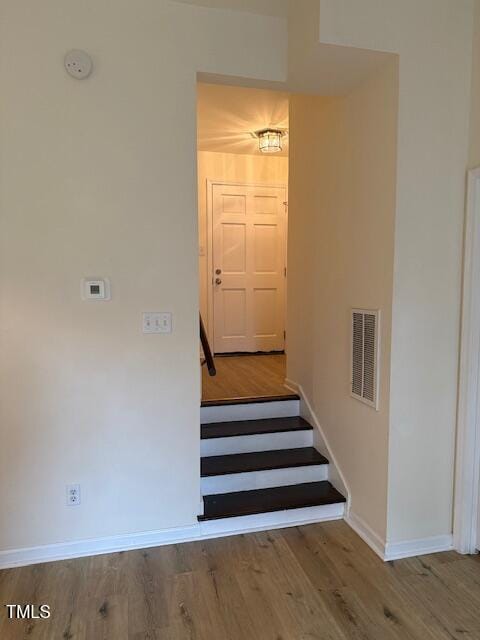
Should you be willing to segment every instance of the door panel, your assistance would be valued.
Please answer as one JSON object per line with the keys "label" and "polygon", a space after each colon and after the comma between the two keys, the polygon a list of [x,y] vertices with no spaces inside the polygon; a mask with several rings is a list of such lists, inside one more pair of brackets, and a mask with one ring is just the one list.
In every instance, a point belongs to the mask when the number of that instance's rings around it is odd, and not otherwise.
{"label": "door panel", "polygon": [[246,211],[246,195],[236,195],[233,193],[231,194],[222,194],[222,211],[225,213],[242,214],[244,215]]}
{"label": "door panel", "polygon": [[286,189],[282,187],[264,187],[221,185],[213,185],[212,203],[213,251],[214,352],[221,353],[240,351],[248,352],[282,350],[284,346],[285,306],[285,236],[286,232],[285,209]]}
{"label": "door panel", "polygon": [[254,267],[255,273],[265,273],[276,274],[279,266],[279,258],[278,254],[279,248],[279,233],[277,225],[254,225],[254,241],[253,245],[254,261]]}
{"label": "door panel", "polygon": [[276,215],[277,209],[277,196],[255,195],[254,198],[254,203],[255,213],[260,214],[265,214]]}
{"label": "door panel", "polygon": [[221,292],[223,323],[223,335],[227,338],[245,338],[247,329],[246,316],[246,293],[244,289],[227,289],[223,288]]}
{"label": "door panel", "polygon": [[253,294],[254,324],[254,336],[258,338],[263,337],[274,337],[276,330],[276,322],[275,314],[277,293],[275,289],[254,289]]}
{"label": "door panel", "polygon": [[246,268],[246,224],[236,224],[226,223],[221,226],[222,237],[221,248],[223,258],[222,263],[223,267],[222,270],[223,274],[245,274]]}

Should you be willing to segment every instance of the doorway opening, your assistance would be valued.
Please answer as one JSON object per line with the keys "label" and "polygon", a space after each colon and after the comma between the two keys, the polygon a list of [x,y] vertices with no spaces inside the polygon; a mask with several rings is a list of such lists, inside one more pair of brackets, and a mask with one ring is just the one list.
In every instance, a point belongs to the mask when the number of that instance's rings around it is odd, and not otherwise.
{"label": "doorway opening", "polygon": [[211,349],[215,357],[216,377],[209,376],[207,368],[202,368],[202,401],[207,402],[249,398],[253,399],[291,395],[291,391],[285,386],[287,347],[286,324],[287,243],[288,223],[288,125],[289,95],[284,92],[199,82],[197,86],[197,133],[200,305],[200,310]]}

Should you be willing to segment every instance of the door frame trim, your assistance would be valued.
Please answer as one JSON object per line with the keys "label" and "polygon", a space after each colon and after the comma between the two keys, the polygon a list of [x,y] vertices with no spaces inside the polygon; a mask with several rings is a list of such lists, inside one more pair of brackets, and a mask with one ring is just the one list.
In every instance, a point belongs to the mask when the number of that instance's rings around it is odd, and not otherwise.
{"label": "door frame trim", "polygon": [[[206,206],[207,249],[207,333],[209,341],[214,351],[214,310],[213,287],[213,190],[214,186],[238,186],[268,188],[281,188],[285,189],[287,203],[288,201],[288,184],[280,183],[243,182],[223,180],[218,180],[207,178],[206,181],[207,185],[206,194],[207,199]],[[288,225],[288,205],[285,216],[286,223],[285,228],[285,265],[287,265]],[[285,287],[285,305],[287,298],[287,293]],[[286,318],[286,308],[285,310],[285,320]]]}
{"label": "door frame trim", "polygon": [[457,444],[455,478],[454,513],[454,548],[462,554],[475,553],[477,544],[477,530],[480,490],[480,275],[480,167],[468,171],[468,178],[464,246],[463,283],[458,409],[457,424]]}

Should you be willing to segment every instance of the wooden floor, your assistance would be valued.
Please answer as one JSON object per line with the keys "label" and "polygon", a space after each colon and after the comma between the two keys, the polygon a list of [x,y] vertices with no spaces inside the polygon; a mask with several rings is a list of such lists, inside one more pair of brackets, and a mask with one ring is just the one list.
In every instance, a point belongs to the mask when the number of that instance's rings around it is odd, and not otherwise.
{"label": "wooden floor", "polygon": [[214,358],[218,374],[214,377],[209,377],[206,367],[202,367],[202,400],[213,400],[265,396],[289,395],[292,391],[283,386],[286,372],[286,355],[274,355],[254,355],[219,357]]}
{"label": "wooden floor", "polygon": [[53,612],[50,621],[7,621],[4,607],[0,608],[0,639],[5,640],[35,639],[50,640],[331,640],[480,640],[480,559],[460,556],[452,552],[383,564],[344,522],[328,523],[219,539],[33,566],[0,572],[0,603],[50,603]]}

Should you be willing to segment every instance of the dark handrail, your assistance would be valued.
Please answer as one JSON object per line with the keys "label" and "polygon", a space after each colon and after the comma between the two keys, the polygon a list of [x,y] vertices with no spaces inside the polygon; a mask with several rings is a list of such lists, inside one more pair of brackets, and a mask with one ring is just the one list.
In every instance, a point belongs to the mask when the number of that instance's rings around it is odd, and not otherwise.
{"label": "dark handrail", "polygon": [[213,356],[210,347],[206,331],[203,322],[201,315],[200,316],[200,338],[205,360],[202,364],[206,364],[208,372],[210,376],[216,376],[216,370]]}

